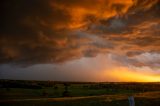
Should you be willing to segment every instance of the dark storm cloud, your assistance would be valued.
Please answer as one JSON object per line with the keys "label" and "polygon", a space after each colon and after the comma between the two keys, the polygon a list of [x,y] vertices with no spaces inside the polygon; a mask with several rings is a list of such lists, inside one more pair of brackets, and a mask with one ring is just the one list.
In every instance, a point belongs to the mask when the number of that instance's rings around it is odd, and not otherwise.
{"label": "dark storm cloud", "polygon": [[65,12],[61,10],[56,8],[52,8],[50,5],[50,0],[45,1],[43,0],[35,0],[31,1],[25,0],[4,0],[2,1],[1,2],[1,9],[3,16],[1,22],[2,28],[0,32],[1,38],[0,40],[1,48],[0,52],[1,56],[1,62],[16,62],[14,61],[26,62],[30,61],[34,63],[36,62],[36,63],[44,61],[45,62],[51,59],[52,56],[55,57],[61,52],[61,47],[58,47],[64,44],[65,43],[65,39],[67,39],[67,35],[65,33],[65,29],[63,29],[63,32],[58,29],[59,30],[56,29],[57,25],[64,24],[65,24],[69,21],[69,17]]}
{"label": "dark storm cloud", "polygon": [[[160,32],[159,28],[160,22],[160,15],[157,13],[160,11],[159,2],[158,0],[101,0],[58,0],[34,0],[30,1],[26,0],[0,0],[1,4],[0,9],[2,16],[0,21],[1,25],[0,34],[0,63],[12,63],[25,64],[52,63],[52,62],[57,63],[83,57],[93,57],[100,53],[106,53],[114,51],[118,52],[121,50],[117,49],[120,45],[122,49],[123,48],[128,46],[130,48],[124,51],[124,54],[130,55],[134,54],[139,55],[139,53],[129,53],[139,50],[145,52],[148,50],[157,52],[160,50],[159,46],[160,42],[159,34]],[[140,49],[144,48],[144,50]]]}

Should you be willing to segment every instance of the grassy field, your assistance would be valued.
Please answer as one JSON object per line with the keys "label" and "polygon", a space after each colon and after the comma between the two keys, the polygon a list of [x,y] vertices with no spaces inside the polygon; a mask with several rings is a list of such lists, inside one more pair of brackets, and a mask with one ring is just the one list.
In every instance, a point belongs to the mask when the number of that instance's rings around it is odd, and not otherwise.
{"label": "grassy field", "polygon": [[[1,105],[2,106],[37,106],[129,106],[128,97],[128,95],[124,94],[119,94],[115,95],[107,95],[91,96],[75,97],[71,97],[53,98],[49,98],[25,99],[15,99],[3,101],[0,101]],[[135,98],[135,102],[136,106],[160,106],[160,92],[148,92],[144,93],[137,93],[133,95]]]}
{"label": "grassy field", "polygon": [[[51,87],[45,87],[41,89],[32,89],[16,88],[8,88],[10,89],[2,88],[0,89],[0,93],[1,97],[0,98],[3,99],[8,99],[29,98],[46,97],[60,97],[64,96],[62,95],[64,91],[64,89],[63,85],[59,85],[58,88],[59,89],[55,89]],[[119,94],[128,93],[132,93],[135,91],[129,90],[117,90],[119,89],[112,91],[114,90],[108,89],[95,89],[83,88],[83,85],[71,85],[68,89],[69,95],[74,97],[75,96],[92,96],[96,95],[113,94]],[[45,93],[47,94],[44,94]]]}
{"label": "grassy field", "polygon": [[[24,81],[1,81],[0,94],[0,106],[53,106],[129,106],[128,97],[132,95],[135,99],[136,106],[160,106],[160,84],[158,83],[102,83],[67,83],[67,84],[62,82],[54,83],[50,82]],[[65,91],[67,91],[67,95],[63,95]]]}

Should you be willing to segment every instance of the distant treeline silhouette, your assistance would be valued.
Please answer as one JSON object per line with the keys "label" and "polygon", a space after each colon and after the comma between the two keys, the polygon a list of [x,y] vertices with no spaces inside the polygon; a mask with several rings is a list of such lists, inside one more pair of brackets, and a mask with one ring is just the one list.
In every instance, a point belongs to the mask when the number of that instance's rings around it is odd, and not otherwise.
{"label": "distant treeline silhouette", "polygon": [[0,80],[0,88],[19,88],[36,89],[40,89],[44,87],[53,87],[54,89],[58,89],[58,88],[57,84],[61,84],[65,87],[65,91],[68,91],[68,86],[72,85],[73,84],[80,84],[84,87],[82,88],[91,89],[105,89],[116,90],[114,91],[119,90],[126,90],[141,91],[145,92],[146,91],[160,91],[160,84],[159,82],[151,83],[145,83],[141,82],[143,83],[130,82],[126,83],[128,82],[108,82],[104,83],[103,81],[103,83],[87,82],[71,82],[49,81],[42,81],[26,80]]}
{"label": "distant treeline silhouette", "polygon": [[98,84],[86,85],[82,86],[85,88],[94,89],[105,89],[103,88],[107,89],[111,89],[114,90],[112,89],[117,90],[115,89],[122,90],[128,90],[141,91],[145,91],[143,92],[148,91],[159,91],[160,89],[160,83],[108,83],[106,84]]}

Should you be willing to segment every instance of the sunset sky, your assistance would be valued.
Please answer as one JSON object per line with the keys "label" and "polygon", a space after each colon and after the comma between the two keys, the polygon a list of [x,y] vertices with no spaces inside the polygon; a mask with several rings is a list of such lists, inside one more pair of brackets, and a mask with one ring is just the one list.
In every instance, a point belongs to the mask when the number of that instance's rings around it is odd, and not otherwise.
{"label": "sunset sky", "polygon": [[160,81],[160,0],[0,0],[0,11],[1,15],[0,24],[0,79],[9,79],[32,80],[43,80],[66,81],[92,81],[96,82],[115,81],[122,81],[151,82]]}

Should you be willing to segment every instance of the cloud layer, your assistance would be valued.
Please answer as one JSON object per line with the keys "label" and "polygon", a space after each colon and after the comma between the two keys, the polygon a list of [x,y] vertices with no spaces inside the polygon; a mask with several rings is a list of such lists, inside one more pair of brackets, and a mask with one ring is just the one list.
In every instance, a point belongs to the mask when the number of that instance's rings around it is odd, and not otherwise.
{"label": "cloud layer", "polygon": [[[49,63],[59,63],[84,57],[94,57],[100,53],[108,53],[116,55],[115,60],[126,63],[136,66],[148,66],[150,67],[159,66],[160,52],[160,14],[158,14],[160,10],[160,4],[159,0],[66,0],[34,0],[30,1],[26,0],[0,0],[1,4],[0,9],[2,15],[2,19],[0,21],[1,25],[0,34],[0,63],[3,64],[9,64],[7,63],[22,65],[44,64]],[[148,60],[143,60],[147,56]],[[156,59],[150,59],[156,56]]]}

